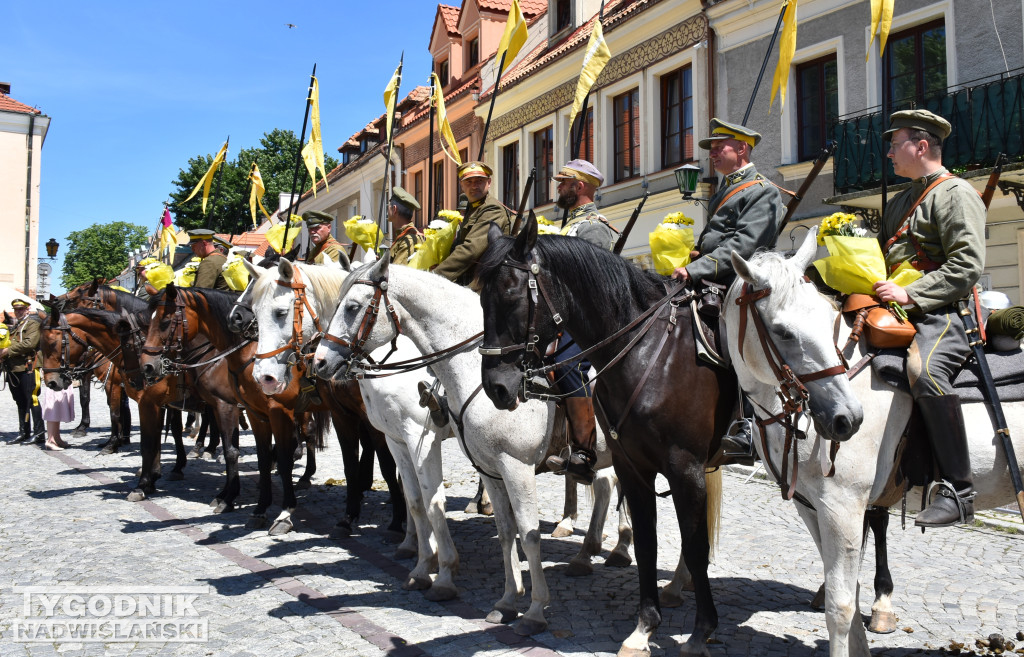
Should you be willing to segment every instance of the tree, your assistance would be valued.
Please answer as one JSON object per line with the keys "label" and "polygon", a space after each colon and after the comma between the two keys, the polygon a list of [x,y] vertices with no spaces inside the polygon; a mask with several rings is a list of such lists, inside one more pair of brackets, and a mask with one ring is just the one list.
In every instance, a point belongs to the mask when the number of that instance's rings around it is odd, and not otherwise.
{"label": "tree", "polygon": [[[187,203],[183,203],[205,174],[213,160],[212,154],[189,158],[187,169],[182,169],[173,184],[176,189],[170,193],[176,223],[180,229],[207,228],[207,220],[212,217],[210,227],[219,232],[228,233],[239,233],[252,226],[248,203],[248,173],[253,160],[258,156],[258,164],[266,190],[264,205],[269,212],[277,210],[279,194],[291,192],[295,166],[300,151],[299,140],[293,131],[276,129],[262,136],[259,148],[242,148],[235,159],[226,161],[218,173],[221,188],[218,200],[214,203],[218,180],[214,178],[205,217],[202,211],[201,192]],[[326,155],[325,167],[328,172],[338,165],[338,161]],[[298,186],[305,170],[303,165],[299,172]],[[304,191],[310,189],[308,175]]]}
{"label": "tree", "polygon": [[150,231],[141,226],[124,222],[112,222],[107,224],[95,224],[85,229],[73,232],[67,236],[68,246],[62,269],[61,283],[66,290],[99,277],[109,279],[117,276],[128,266],[131,252],[147,243]]}

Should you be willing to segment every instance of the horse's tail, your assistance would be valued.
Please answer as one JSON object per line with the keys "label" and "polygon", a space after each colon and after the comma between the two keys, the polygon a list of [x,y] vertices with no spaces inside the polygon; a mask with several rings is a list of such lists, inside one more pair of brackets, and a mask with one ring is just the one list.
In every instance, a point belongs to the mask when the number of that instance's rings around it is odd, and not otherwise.
{"label": "horse's tail", "polygon": [[709,545],[709,559],[713,557],[718,540],[721,515],[721,507],[723,487],[722,482],[722,469],[716,467],[713,471],[706,473],[706,520]]}
{"label": "horse's tail", "polygon": [[330,411],[325,411],[313,412],[313,435],[310,437],[314,440],[314,445],[317,451],[322,451],[326,449],[326,439],[327,433],[331,425],[331,416]]}

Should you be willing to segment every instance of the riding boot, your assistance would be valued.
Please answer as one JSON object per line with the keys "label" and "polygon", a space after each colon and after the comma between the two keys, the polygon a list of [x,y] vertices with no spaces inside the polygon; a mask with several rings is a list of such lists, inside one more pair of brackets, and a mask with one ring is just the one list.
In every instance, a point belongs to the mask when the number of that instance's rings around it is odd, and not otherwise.
{"label": "riding boot", "polygon": [[32,424],[34,428],[33,432],[34,444],[39,445],[45,444],[46,432],[45,422],[42,420],[41,407],[37,405],[33,405],[31,408],[31,412]]}
{"label": "riding boot", "polygon": [[431,384],[426,381],[422,381],[418,383],[418,390],[420,395],[419,406],[429,409],[431,421],[438,427],[442,427],[448,424],[448,414],[446,410],[447,406],[436,392]]}
{"label": "riding boot", "polygon": [[726,460],[725,462],[731,464],[752,465],[755,459],[752,438],[752,427],[753,423],[750,418],[744,417],[734,421],[726,434],[722,436],[721,445],[722,452]]}
{"label": "riding boot", "polygon": [[564,471],[588,483],[593,481],[595,474],[593,466],[596,462],[596,454],[594,450],[596,442],[596,421],[592,397],[569,397],[564,400],[566,413],[571,430],[572,452],[567,460],[558,456],[551,456],[546,461],[549,468],[557,472]]}
{"label": "riding boot", "polygon": [[916,399],[927,429],[930,444],[942,481],[929,486],[929,492],[934,488],[935,494],[931,502],[916,516],[915,525],[921,527],[940,527],[973,522],[974,511],[973,504],[974,494],[968,442],[959,395],[944,395]]}
{"label": "riding boot", "polygon": [[31,431],[31,425],[30,425],[27,417],[21,416],[19,420],[19,436],[12,440],[10,444],[19,444],[30,440],[32,436]]}

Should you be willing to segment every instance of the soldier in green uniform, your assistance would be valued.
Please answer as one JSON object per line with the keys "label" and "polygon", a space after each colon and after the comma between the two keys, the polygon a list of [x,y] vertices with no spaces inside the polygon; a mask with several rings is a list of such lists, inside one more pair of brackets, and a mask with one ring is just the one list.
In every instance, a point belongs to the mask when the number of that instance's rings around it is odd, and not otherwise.
{"label": "soldier in green uniform", "polygon": [[311,246],[304,259],[305,263],[323,264],[325,260],[325,255],[330,257],[333,261],[348,265],[349,260],[344,251],[344,246],[332,235],[331,230],[334,219],[333,215],[323,212],[311,210],[303,213],[302,217],[306,225],[310,238]]}
{"label": "soldier in green uniform", "polygon": [[600,248],[609,250],[613,249],[617,238],[617,233],[597,210],[594,200],[597,190],[604,181],[604,177],[594,165],[586,160],[577,159],[569,162],[553,178],[558,182],[556,206],[568,211],[567,223],[561,230],[562,235],[578,237]]}
{"label": "soldier in green uniform", "polygon": [[477,265],[488,244],[487,236],[490,222],[494,222],[507,235],[511,229],[510,214],[503,205],[489,195],[492,171],[487,165],[476,161],[463,163],[457,170],[461,189],[468,201],[467,210],[454,240],[451,253],[432,271],[461,285],[469,285],[474,280]]}
{"label": "soldier in green uniform", "polygon": [[423,242],[423,236],[417,229],[413,222],[414,212],[420,210],[420,205],[415,198],[400,186],[395,186],[392,191],[392,195],[388,210],[388,219],[392,227],[392,232],[394,236],[390,251],[392,264],[406,265],[415,252],[415,246]]}
{"label": "soldier in green uniform", "polygon": [[30,303],[16,298],[11,304],[14,310],[15,322],[9,328],[10,346],[0,350],[0,359],[7,374],[7,383],[18,410],[19,422],[19,436],[12,443],[26,442],[34,438],[37,444],[43,444],[45,433],[40,407],[33,404],[32,398],[36,383],[34,365],[40,337],[41,321],[37,315],[30,311]]}
{"label": "soldier in green uniform", "polygon": [[875,294],[884,302],[896,302],[906,307],[909,319],[917,331],[908,353],[907,370],[912,393],[924,419],[932,450],[942,481],[932,502],[917,515],[915,525],[925,527],[947,526],[973,520],[973,482],[965,427],[959,396],[953,393],[952,380],[971,353],[963,324],[958,316],[958,302],[971,292],[984,270],[986,209],[977,192],[966,181],[950,174],[942,165],[942,141],[952,132],[948,121],[923,109],[894,112],[883,138],[889,142],[888,156],[897,175],[912,179],[911,187],[898,193],[886,206],[879,236],[889,271],[908,261],[925,275],[905,287],[883,280],[874,285]]}
{"label": "soldier in green uniform", "polygon": [[195,255],[202,259],[197,270],[193,286],[229,291],[230,289],[224,277],[222,268],[226,261],[226,256],[220,252],[213,241],[214,231],[207,229],[196,229],[188,231],[190,245]]}

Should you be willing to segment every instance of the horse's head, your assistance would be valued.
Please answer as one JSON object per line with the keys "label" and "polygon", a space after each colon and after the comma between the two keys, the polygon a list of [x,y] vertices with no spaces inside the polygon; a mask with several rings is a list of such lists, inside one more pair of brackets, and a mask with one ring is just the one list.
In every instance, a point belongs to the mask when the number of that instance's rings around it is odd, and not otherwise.
{"label": "horse's head", "polygon": [[42,382],[49,388],[56,391],[68,388],[72,383],[72,368],[81,364],[88,345],[76,334],[63,315],[55,310],[50,314],[50,319],[41,326],[39,348],[42,359],[40,366],[42,373]]}
{"label": "horse's head", "polygon": [[313,367],[318,377],[327,378],[338,375],[343,365],[354,357],[360,358],[397,338],[398,328],[393,310],[394,306],[387,295],[390,258],[386,256],[362,265],[351,272],[342,287],[340,302],[314,355]]}
{"label": "horse's head", "polygon": [[184,295],[172,282],[153,297],[151,306],[152,312],[144,344],[139,359],[142,374],[149,380],[156,380],[165,375],[165,358],[177,358],[184,346],[193,338],[198,322],[189,320]]}
{"label": "horse's head", "polygon": [[537,276],[543,272],[543,264],[534,252],[538,231],[537,222],[531,217],[516,238],[504,238],[500,230],[493,223],[488,232],[489,247],[483,258],[479,280],[481,287],[481,302],[484,318],[484,335],[482,353],[482,382],[486,393],[498,409],[514,409],[522,399],[523,368],[527,358],[539,361],[545,346],[554,340],[558,329],[546,292],[538,287]]}
{"label": "horse's head", "polygon": [[732,257],[734,267],[739,277],[733,284],[727,297],[724,317],[727,330],[729,353],[741,384],[748,392],[758,387],[779,388],[787,365],[799,381],[788,386],[802,396],[806,390],[806,406],[819,434],[828,439],[839,441],[847,440],[857,432],[863,419],[863,410],[851,387],[833,337],[837,309],[803,274],[816,254],[816,231],[810,231],[797,253],[787,260],[777,253],[756,254],[749,262],[733,252]]}

